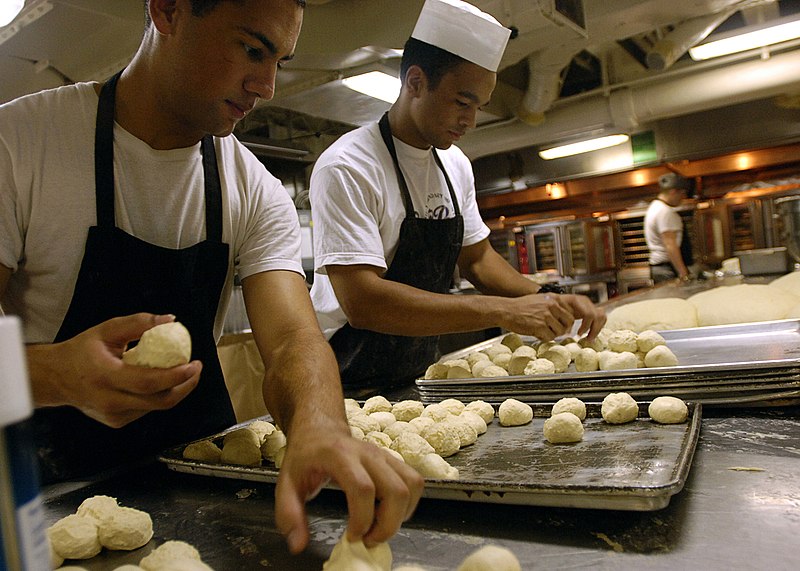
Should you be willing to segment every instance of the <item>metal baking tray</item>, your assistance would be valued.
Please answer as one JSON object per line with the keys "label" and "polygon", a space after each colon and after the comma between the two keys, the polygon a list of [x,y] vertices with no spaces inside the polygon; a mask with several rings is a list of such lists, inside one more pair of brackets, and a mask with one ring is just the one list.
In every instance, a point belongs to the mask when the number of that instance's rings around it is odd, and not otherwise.
{"label": "metal baking tray", "polygon": [[[730,404],[738,398],[742,403],[769,400],[776,398],[800,398],[800,319],[661,331],[668,345],[678,358],[680,364],[672,367],[643,368],[611,371],[576,372],[573,365],[564,373],[549,375],[522,375],[502,377],[435,380],[420,379],[416,381],[423,401],[427,402],[448,396],[480,398],[496,400],[509,395],[528,402],[551,402],[565,396],[576,396],[580,398],[602,399],[607,393],[623,390],[638,399],[651,399],[662,394],[670,394],[706,404]],[[503,335],[446,355],[443,359],[462,358],[500,341]],[[535,339],[522,337],[528,344]]]}
{"label": "metal baking tray", "polygon": [[[681,491],[688,475],[699,434],[701,419],[701,404],[689,403],[690,419],[683,424],[660,425],[647,418],[647,403],[640,403],[640,417],[632,423],[611,426],[601,419],[599,403],[587,403],[584,438],[580,443],[552,445],[543,438],[543,422],[550,415],[551,404],[534,404],[534,421],[522,427],[501,427],[496,418],[474,445],[466,447],[446,460],[461,472],[458,480],[426,480],[424,497],[472,502],[635,511],[651,511],[666,508],[672,496]],[[166,451],[158,458],[174,471],[202,475],[273,483],[277,482],[278,472],[267,460],[258,468],[198,462],[182,459],[182,444]],[[224,432],[209,438],[219,443]]]}

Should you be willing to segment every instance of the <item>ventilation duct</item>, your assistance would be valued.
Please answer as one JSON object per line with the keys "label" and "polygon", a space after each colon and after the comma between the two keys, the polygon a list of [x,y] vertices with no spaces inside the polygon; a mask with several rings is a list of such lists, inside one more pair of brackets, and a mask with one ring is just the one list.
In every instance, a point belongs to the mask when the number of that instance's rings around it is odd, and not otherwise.
{"label": "ventilation duct", "polygon": [[662,71],[668,68],[692,47],[696,45],[703,40],[722,23],[730,17],[737,10],[726,10],[719,13],[703,17],[694,18],[681,23],[657,42],[645,56],[646,68],[657,71]]}

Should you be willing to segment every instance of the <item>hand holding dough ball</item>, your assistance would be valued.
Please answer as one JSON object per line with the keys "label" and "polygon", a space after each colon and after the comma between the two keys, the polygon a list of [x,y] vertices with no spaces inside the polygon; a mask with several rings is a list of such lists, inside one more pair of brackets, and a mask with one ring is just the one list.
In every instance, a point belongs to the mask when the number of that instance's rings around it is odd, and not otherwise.
{"label": "hand holding dough ball", "polygon": [[155,326],[143,333],[137,345],[123,354],[123,362],[134,365],[155,368],[168,368],[189,363],[191,356],[191,336],[185,326],[178,322],[172,322]]}
{"label": "hand holding dough ball", "polygon": [[456,571],[521,571],[521,567],[519,562],[515,555],[508,549],[494,545],[487,545],[475,551],[465,558]]}
{"label": "hand holding dough ball", "polygon": [[499,406],[498,413],[500,424],[503,426],[520,426],[526,424],[532,420],[533,416],[533,412],[532,407],[516,399],[507,399]]}
{"label": "hand holding dough ball", "polygon": [[622,424],[633,421],[637,418],[639,410],[637,403],[628,393],[622,392],[618,393],[612,393],[606,396],[603,401],[601,407],[601,414],[604,420],[611,424]]}
{"label": "hand holding dough ball", "polygon": [[551,416],[564,412],[571,412],[582,421],[586,419],[586,406],[580,399],[573,397],[567,397],[561,399],[554,404],[551,412]]}
{"label": "hand holding dough ball", "polygon": [[111,550],[133,550],[143,546],[149,542],[153,535],[153,529],[152,520],[149,514],[143,511],[127,507],[118,507],[99,527],[99,539],[102,546]]}
{"label": "hand holding dough ball", "polygon": [[65,559],[89,559],[101,552],[102,548],[98,534],[98,522],[93,518],[72,514],[61,519],[48,528],[47,533],[53,550],[61,557]]}
{"label": "hand holding dough ball", "polygon": [[576,415],[571,412],[560,412],[546,419],[544,423],[543,432],[545,439],[554,444],[561,443],[572,443],[581,441],[584,433],[584,429],[581,420]]}
{"label": "hand holding dough ball", "polygon": [[678,359],[670,349],[665,345],[658,345],[651,349],[645,356],[644,360],[646,367],[666,367],[678,365]]}
{"label": "hand holding dough ball", "polygon": [[664,424],[674,424],[683,423],[688,417],[688,407],[681,399],[669,396],[662,396],[654,399],[648,408],[648,414],[654,421]]}

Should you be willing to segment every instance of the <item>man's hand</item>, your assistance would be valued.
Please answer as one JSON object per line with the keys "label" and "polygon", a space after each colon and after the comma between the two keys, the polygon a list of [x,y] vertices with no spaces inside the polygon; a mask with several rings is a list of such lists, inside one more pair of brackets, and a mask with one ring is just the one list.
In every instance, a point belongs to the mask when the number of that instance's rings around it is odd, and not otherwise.
{"label": "man's hand", "polygon": [[424,481],[417,471],[374,445],[353,438],[345,425],[332,430],[303,428],[291,431],[297,437],[290,436],[286,455],[282,464],[276,491],[276,520],[278,528],[286,537],[290,550],[296,554],[305,548],[309,540],[305,503],[314,497],[328,481],[334,482],[346,494],[349,516],[347,535],[349,541],[361,539],[369,546],[386,541],[398,531],[402,523],[411,517],[422,494]]}
{"label": "man's hand", "polygon": [[68,405],[77,408],[90,417],[111,427],[117,428],[126,425],[153,410],[165,410],[173,407],[190,393],[197,385],[202,367],[199,361],[167,369],[145,368],[122,363],[121,357],[128,343],[140,338],[143,332],[154,326],[174,320],[173,316],[159,316],[143,313],[111,319],[61,343],[29,346],[27,352],[33,398],[37,407]]}
{"label": "man's hand", "polygon": [[594,305],[589,298],[580,295],[547,293],[528,295],[516,298],[507,298],[507,304],[499,326],[516,333],[534,336],[543,341],[549,341],[568,332],[577,318],[582,320],[578,334],[589,333],[589,338],[594,339],[606,321],[605,313]]}

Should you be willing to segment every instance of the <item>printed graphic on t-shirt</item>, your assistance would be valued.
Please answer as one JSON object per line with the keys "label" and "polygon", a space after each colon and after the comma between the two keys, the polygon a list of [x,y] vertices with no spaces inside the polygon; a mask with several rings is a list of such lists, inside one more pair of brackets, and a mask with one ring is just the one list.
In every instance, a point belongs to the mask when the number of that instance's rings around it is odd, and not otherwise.
{"label": "printed graphic on t-shirt", "polygon": [[441,192],[431,192],[426,195],[425,204],[425,218],[442,220],[451,217],[451,210],[450,206],[446,201],[445,194]]}

